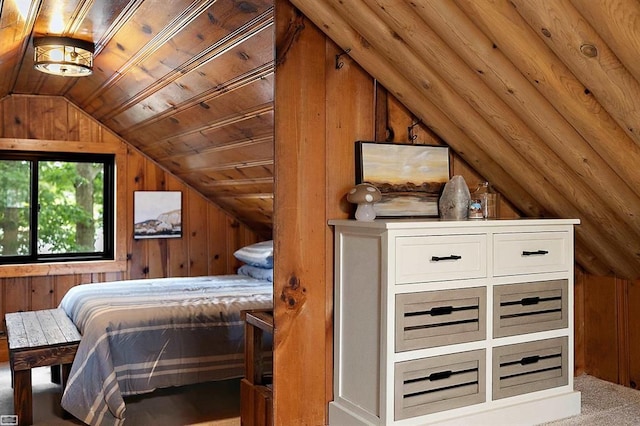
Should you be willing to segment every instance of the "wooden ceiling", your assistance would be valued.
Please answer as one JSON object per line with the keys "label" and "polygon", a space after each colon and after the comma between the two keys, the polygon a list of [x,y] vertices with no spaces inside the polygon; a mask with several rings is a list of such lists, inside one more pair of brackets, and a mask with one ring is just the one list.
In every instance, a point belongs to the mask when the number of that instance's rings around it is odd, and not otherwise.
{"label": "wooden ceiling", "polygon": [[[271,234],[273,205],[273,105],[274,59],[273,0],[112,0],[0,0],[0,97],[10,94],[60,95],[65,97],[197,190],[265,236]],[[47,75],[34,70],[32,38],[46,35],[60,35],[95,42],[96,50],[93,73],[90,77],[70,78]]]}
{"label": "wooden ceiling", "polygon": [[[385,0],[290,0],[298,8],[477,171],[491,182],[525,216],[580,218],[576,236],[577,260],[588,272],[632,278],[640,277],[640,136],[640,4],[635,0],[435,0],[413,1]],[[156,161],[259,232],[271,231],[273,211],[273,103],[274,77],[273,0],[203,0],[0,0],[0,97],[11,93],[63,95]],[[95,41],[97,52],[93,76],[77,79],[50,77],[32,70],[32,38],[47,34],[64,35]]]}
{"label": "wooden ceiling", "polygon": [[381,0],[290,0],[299,9],[475,169],[498,188],[525,216],[579,218],[581,222],[576,231],[576,260],[590,273],[631,278],[640,277],[640,57],[640,3],[635,0],[435,0],[413,1]]}

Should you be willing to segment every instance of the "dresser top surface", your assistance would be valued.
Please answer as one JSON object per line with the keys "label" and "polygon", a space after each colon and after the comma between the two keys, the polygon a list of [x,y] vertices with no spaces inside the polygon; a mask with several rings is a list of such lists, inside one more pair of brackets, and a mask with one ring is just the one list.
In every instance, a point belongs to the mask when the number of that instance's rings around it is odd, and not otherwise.
{"label": "dresser top surface", "polygon": [[530,218],[514,219],[490,219],[442,220],[438,218],[413,218],[389,219],[385,218],[372,221],[363,221],[340,219],[329,220],[329,225],[338,226],[359,227],[373,229],[410,229],[422,228],[426,229],[433,228],[480,228],[514,226],[520,227],[525,226],[573,225],[581,224],[579,219],[560,219],[540,218],[534,219]]}

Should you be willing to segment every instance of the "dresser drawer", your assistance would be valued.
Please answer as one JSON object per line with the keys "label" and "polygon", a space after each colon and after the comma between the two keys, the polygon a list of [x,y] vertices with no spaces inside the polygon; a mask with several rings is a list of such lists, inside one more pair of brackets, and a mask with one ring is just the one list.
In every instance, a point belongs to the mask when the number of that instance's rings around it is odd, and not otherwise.
{"label": "dresser drawer", "polygon": [[401,284],[460,279],[481,278],[486,277],[486,234],[472,234],[470,235],[430,236],[412,237],[400,237],[396,239],[396,283]]}
{"label": "dresser drawer", "polygon": [[472,288],[436,291],[401,294],[396,295],[395,348],[396,352],[481,340],[486,338],[486,289],[482,287]]}
{"label": "dresser drawer", "polygon": [[560,386],[568,385],[568,337],[557,338],[498,347],[493,349],[493,399],[498,399]]}
{"label": "dresser drawer", "polygon": [[567,232],[542,232],[538,233],[510,233],[494,234],[493,241],[493,276],[519,275],[534,273],[561,272],[570,270],[571,248],[571,234]]}
{"label": "dresser drawer", "polygon": [[494,286],[493,311],[493,337],[501,337],[568,327],[568,280],[553,280],[548,281],[503,285]]}
{"label": "dresser drawer", "polygon": [[484,402],[486,398],[485,393],[485,349],[426,358],[396,363],[395,368],[395,405],[395,419],[399,420]]}

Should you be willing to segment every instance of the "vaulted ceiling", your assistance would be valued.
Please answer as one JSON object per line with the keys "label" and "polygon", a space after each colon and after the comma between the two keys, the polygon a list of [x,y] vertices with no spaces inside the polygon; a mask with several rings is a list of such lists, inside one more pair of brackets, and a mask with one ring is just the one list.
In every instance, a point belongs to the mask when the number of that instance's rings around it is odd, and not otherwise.
{"label": "vaulted ceiling", "polygon": [[[0,0],[0,97],[10,94],[60,95],[65,97],[187,183],[259,232],[270,235],[273,209],[273,87],[274,79],[273,0],[112,0]],[[33,69],[33,38],[47,35],[65,36],[95,42],[96,50],[93,73],[90,77],[70,78],[46,75]]]}
{"label": "vaulted ceiling", "polygon": [[[580,218],[576,234],[576,259],[588,272],[633,278],[640,277],[640,176],[640,45],[640,3],[634,0],[425,0],[289,0],[425,124],[501,192],[524,216]],[[59,95],[67,98],[156,161],[257,230],[270,231],[273,211],[273,107],[274,73],[273,0],[203,0],[0,0],[0,97],[13,93]],[[97,53],[93,76],[70,80],[34,72],[32,38],[48,34],[65,35],[95,42]]]}
{"label": "vaulted ceiling", "polygon": [[377,0],[290,0],[298,8],[472,166],[499,189],[525,216],[579,218],[581,222],[576,231],[576,259],[588,272],[633,278],[640,277],[640,113],[640,4],[635,0],[427,0],[417,1]]}

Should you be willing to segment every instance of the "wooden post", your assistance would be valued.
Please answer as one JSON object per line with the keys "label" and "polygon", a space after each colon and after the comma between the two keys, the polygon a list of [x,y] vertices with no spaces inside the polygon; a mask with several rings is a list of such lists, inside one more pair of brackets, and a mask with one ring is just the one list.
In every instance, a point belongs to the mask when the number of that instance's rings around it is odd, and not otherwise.
{"label": "wooden post", "polygon": [[327,374],[325,361],[327,354],[326,330],[328,326],[326,316],[327,308],[325,275],[327,258],[325,247],[327,226],[325,187],[326,178],[325,151],[325,36],[285,1],[276,0],[276,82],[275,105],[275,180],[277,184],[274,201],[274,258],[277,259],[274,274],[274,425],[318,425],[326,423],[325,378]]}

